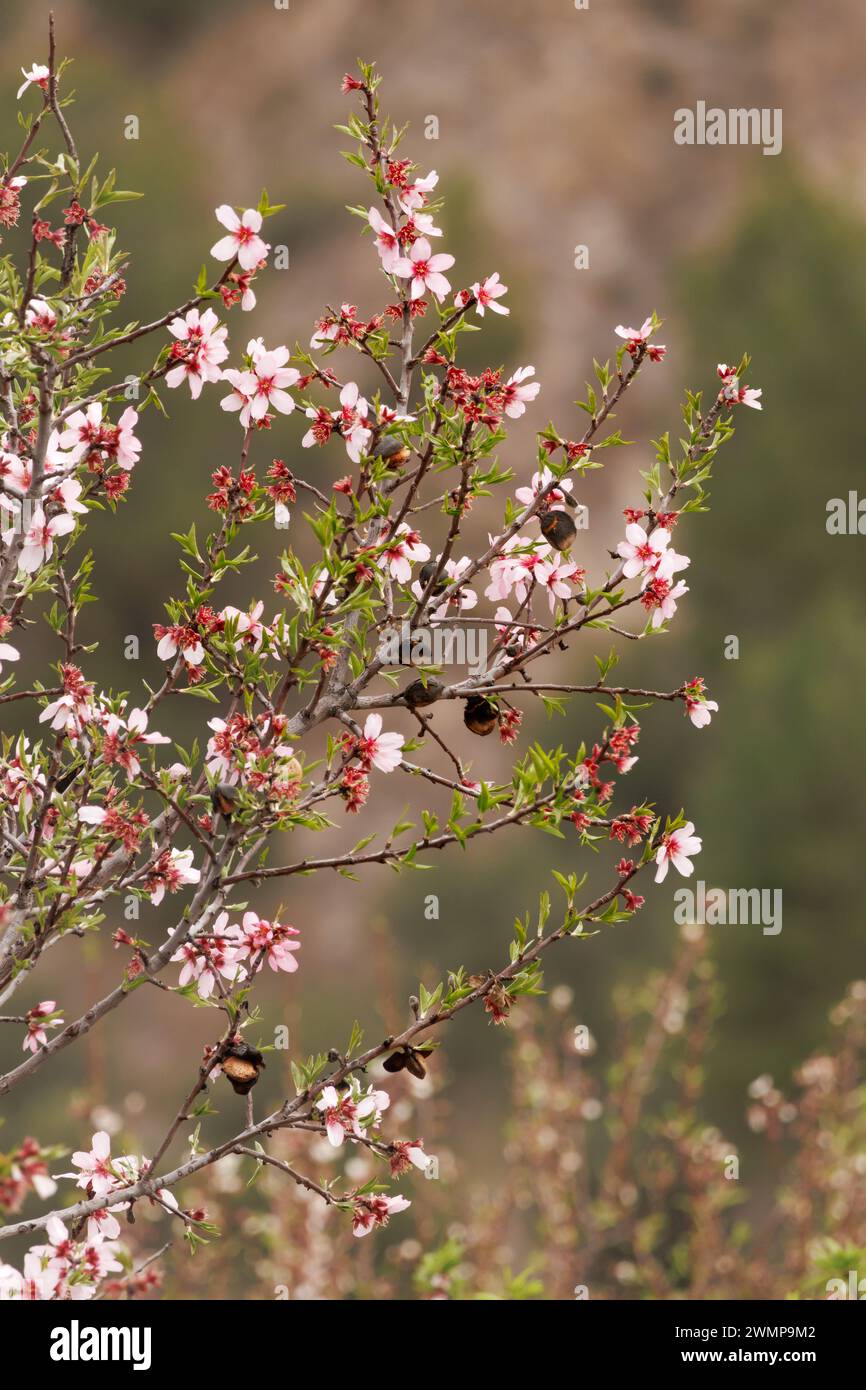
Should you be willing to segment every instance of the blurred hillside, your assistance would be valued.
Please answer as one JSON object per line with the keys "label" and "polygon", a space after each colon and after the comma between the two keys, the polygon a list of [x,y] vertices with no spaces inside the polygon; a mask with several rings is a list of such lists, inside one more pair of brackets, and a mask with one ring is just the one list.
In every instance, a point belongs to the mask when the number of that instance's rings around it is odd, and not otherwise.
{"label": "blurred hillside", "polygon": [[[382,0],[294,0],[285,12],[265,1],[55,0],[60,51],[74,57],[76,137],[146,198],[117,208],[119,238],[132,252],[125,317],[150,317],[184,298],[213,240],[217,202],[254,203],[262,186],[287,209],[267,227],[270,241],[289,245],[291,269],[266,272],[257,313],[232,320],[231,341],[305,342],[324,303],[351,299],[367,315],[381,306],[370,247],[343,208],[368,196],[357,172],[340,160],[341,76],[360,54],[381,66],[384,108],[412,124],[406,151],[442,176],[444,245],[456,255],[455,286],[497,269],[510,289],[511,318],[489,321],[471,343],[476,362],[534,363],[544,390],[500,452],[524,482],[534,457],[533,431],[551,418],[566,432],[592,359],[613,352],[612,325],[659,311],[669,352],[663,367],[645,374],[617,424],[639,444],[579,488],[591,511],[584,559],[602,568],[649,459],[648,438],[676,427],[682,387],[713,389],[715,364],[752,352],[751,382],[764,388],[764,415],[740,412],[736,439],[720,460],[709,515],[684,521],[676,545],[693,557],[688,596],[671,637],[626,651],[617,672],[626,683],[655,684],[703,673],[721,709],[710,730],[697,732],[671,708],[648,711],[631,788],[674,811],[683,805],[705,839],[697,875],[725,886],[783,888],[782,934],[763,937],[758,926],[718,928],[717,951],[728,1004],[710,1066],[714,1114],[742,1141],[743,1087],[761,1071],[779,1075],[818,1043],[827,1006],[864,967],[858,865],[851,829],[863,823],[866,738],[855,717],[866,690],[862,538],[826,536],[825,502],[858,486],[866,442],[860,383],[866,318],[862,71],[866,10],[858,0],[837,0],[831,21],[807,0],[591,0],[587,12],[557,0],[519,7],[445,0],[426,8]],[[269,1023],[288,1022],[299,1051],[339,1044],[354,1011],[374,1036],[400,1021],[419,966],[484,968],[501,958],[513,915],[533,907],[551,866],[576,867],[571,845],[539,836],[477,843],[469,859],[455,854],[424,878],[308,881],[293,889],[286,913],[303,931],[302,974],[271,988]],[[167,528],[209,517],[202,500],[212,468],[233,461],[237,440],[212,391],[195,409],[176,392],[169,424],[149,411],[142,421],[143,459],[122,524],[97,515],[89,526],[102,602],[88,613],[99,678],[123,689],[160,672],[149,633],[178,571]],[[144,1153],[157,1136],[210,1031],[204,1010],[196,1034],[178,1032],[175,1001],[156,997],[157,1025],[142,1044],[140,996],[66,1057],[50,1082],[57,1110],[73,1106],[83,1135],[102,1083]],[[604,1046],[614,983],[668,957],[674,939],[669,882],[634,922],[551,958],[549,982],[567,982]],[[467,1015],[452,1024],[442,1065],[462,1163],[495,1175],[504,1102],[499,1038]],[[766,159],[757,148],[685,148],[673,144],[673,110],[703,98],[709,105],[783,108],[784,152]],[[43,56],[47,5],[4,0],[3,130],[13,129],[16,70]],[[116,956],[92,941],[87,979],[64,978],[63,947],[52,969],[70,1013],[118,975]],[[572,746],[598,728],[590,700],[553,725],[527,718],[524,732]],[[44,1131],[44,1105],[23,1087],[7,1110],[10,1132]],[[291,419],[274,427],[273,452],[301,471],[300,431]],[[124,634],[140,635],[143,659],[133,668],[121,659]],[[401,781],[376,808],[384,824],[407,794]],[[498,749],[480,748],[477,774],[507,766]],[[171,729],[185,737],[202,711],[193,701]],[[264,1102],[285,1084],[275,1064],[260,1088]],[[265,605],[277,545],[257,570]],[[440,921],[424,919],[423,896],[440,894]],[[321,454],[314,461],[328,482],[342,462]],[[139,116],[141,139],[123,139],[126,115]],[[723,659],[726,635],[740,637],[739,661]],[[589,246],[589,270],[574,269],[576,245]],[[593,669],[590,652],[572,657],[569,671]],[[439,118],[439,140],[423,139],[428,115]],[[147,360],[130,349],[130,372]]]}

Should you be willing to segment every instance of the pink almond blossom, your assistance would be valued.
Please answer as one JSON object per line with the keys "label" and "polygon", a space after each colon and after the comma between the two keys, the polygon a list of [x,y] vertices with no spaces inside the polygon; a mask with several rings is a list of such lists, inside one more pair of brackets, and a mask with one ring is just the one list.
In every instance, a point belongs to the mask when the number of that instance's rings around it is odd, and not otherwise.
{"label": "pink almond blossom", "polygon": [[0,642],[0,671],[2,671],[2,665],[3,661],[16,661],[20,659],[20,654],[18,650],[9,643]]}
{"label": "pink almond blossom", "polygon": [[400,244],[397,235],[392,227],[383,217],[377,208],[371,207],[368,212],[368,222],[374,233],[376,248],[383,268],[388,274],[393,274],[402,260]]}
{"label": "pink almond blossom", "polygon": [[293,953],[300,949],[302,943],[292,939],[300,934],[298,929],[288,925],[261,919],[255,911],[248,911],[243,916],[240,936],[242,944],[241,951],[245,957],[248,953],[252,960],[263,955],[272,971],[295,972],[299,967]]}
{"label": "pink almond blossom", "polygon": [[[271,350],[257,351],[253,354],[252,374],[256,380],[248,416],[253,420],[260,420],[271,408],[286,416],[294,411],[296,404],[285,388],[296,384],[301,374],[297,369],[285,366],[291,355],[287,346],[280,346]],[[250,423],[242,418],[242,423]]]}
{"label": "pink almond blossom", "polygon": [[138,418],[137,412],[134,407],[130,406],[123,412],[118,421],[116,437],[116,461],[119,467],[127,471],[132,470],[137,463],[141,449],[141,443],[135,436],[134,431]]}
{"label": "pink almond blossom", "polygon": [[54,1028],[63,1025],[63,1018],[51,1019],[47,1018],[57,1009],[56,1000],[44,1000],[29,1010],[26,1016],[27,1022],[27,1030],[23,1044],[23,1050],[37,1053],[40,1047],[46,1046],[48,1042],[46,1028]]}
{"label": "pink almond blossom", "polygon": [[652,317],[647,317],[644,321],[640,329],[637,329],[620,324],[616,326],[615,331],[618,336],[630,341],[645,341],[647,336],[652,330]]}
{"label": "pink almond blossom", "polygon": [[519,418],[525,413],[526,405],[537,397],[542,385],[536,381],[529,381],[528,378],[534,375],[535,370],[533,366],[529,365],[520,368],[509,378],[505,385],[505,402],[504,406],[505,414],[511,418],[515,419]]}
{"label": "pink almond blossom", "polygon": [[234,625],[236,647],[245,646],[256,652],[261,647],[264,636],[269,630],[259,621],[265,605],[260,599],[247,613],[230,605],[221,610],[220,617]]}
{"label": "pink almond blossom", "polygon": [[535,576],[538,584],[547,590],[550,609],[554,609],[557,599],[568,599],[572,597],[572,590],[568,581],[584,578],[584,570],[573,562],[564,562],[558,559],[544,560],[536,567]]}
{"label": "pink almond blossom", "polygon": [[[0,449],[0,481],[4,489],[9,489],[23,496],[29,491],[32,479],[32,466],[30,461],[9,452],[5,449]],[[3,504],[16,512],[20,510],[16,502],[13,509],[8,499],[4,499]]]}
{"label": "pink almond blossom", "polygon": [[446,253],[433,253],[429,240],[425,237],[420,237],[412,245],[408,258],[402,258],[397,262],[393,273],[403,278],[411,278],[410,294],[413,299],[422,298],[427,289],[441,302],[451,292],[451,285],[442,272],[455,264],[455,257]]}
{"label": "pink almond blossom", "polygon": [[442,236],[442,229],[436,226],[431,215],[415,210],[404,225],[404,230],[408,230],[416,236]]}
{"label": "pink almond blossom", "polygon": [[88,1217],[86,1235],[89,1243],[95,1243],[102,1239],[110,1241],[116,1240],[120,1235],[121,1229],[114,1213],[127,1207],[127,1203],[120,1203],[109,1209],[105,1208],[91,1213]]}
{"label": "pink almond blossom", "polygon": [[645,319],[640,329],[622,325],[617,325],[615,329],[616,334],[625,340],[626,349],[632,357],[637,356],[641,349],[646,345],[647,355],[653,361],[658,362],[662,360],[667,352],[665,346],[660,344],[647,344],[648,337],[653,332],[653,319],[651,315]]}
{"label": "pink almond blossom", "polygon": [[360,395],[357,383],[349,382],[340,391],[341,410],[335,416],[346,445],[347,454],[353,462],[358,463],[372,432],[367,426],[368,402]]}
{"label": "pink almond blossom", "polygon": [[57,1282],[56,1275],[52,1270],[45,1268],[41,1256],[31,1250],[23,1258],[23,1275],[9,1265],[0,1265],[0,1300],[47,1301],[54,1298]]}
{"label": "pink almond blossom", "polygon": [[133,708],[125,722],[118,714],[110,713],[105,720],[105,743],[103,749],[103,759],[107,762],[113,762],[122,767],[130,778],[138,776],[142,767],[134,746],[139,743],[147,745],[164,745],[172,742],[171,738],[155,731],[147,732],[148,718],[146,711],[140,708]]}
{"label": "pink almond blossom", "polygon": [[57,448],[68,452],[68,462],[75,465],[91,448],[99,445],[102,434],[102,418],[103,408],[101,403],[95,402],[88,405],[83,411],[77,410],[68,417],[57,439]]}
{"label": "pink almond blossom", "polygon": [[244,271],[252,271],[266,258],[270,247],[259,235],[263,221],[262,214],[254,209],[246,209],[240,217],[230,205],[222,204],[215,211],[216,219],[228,230],[228,234],[220,239],[211,249],[211,255],[219,261],[230,261],[236,258]]}
{"label": "pink almond blossom", "polygon": [[349,381],[342,387],[339,395],[340,409],[334,412],[321,408],[307,407],[305,414],[314,422],[301,439],[302,447],[323,446],[335,432],[343,438],[348,455],[353,462],[358,463],[372,432],[367,423],[369,406],[367,401],[360,393],[356,383]]}
{"label": "pink almond blossom", "polygon": [[686,710],[691,721],[696,728],[703,728],[710,724],[712,712],[717,712],[719,707],[717,702],[709,700],[698,700],[686,698]]}
{"label": "pink almond blossom", "polygon": [[90,1277],[95,1286],[109,1274],[122,1272],[123,1267],[119,1261],[114,1258],[115,1252],[112,1246],[104,1242],[100,1242],[93,1244],[85,1244],[81,1259],[82,1268]]}
{"label": "pink almond blossom", "polygon": [[[193,866],[194,853],[192,849],[179,850],[173,847],[167,855],[163,855],[148,886],[151,903],[156,907],[160,904],[167,891],[174,893],[181,887],[200,882],[201,872]],[[86,807],[79,812],[80,818]]]}
{"label": "pink almond blossom", "polygon": [[426,176],[415,179],[413,183],[405,188],[401,194],[399,200],[402,210],[407,214],[412,213],[426,203],[428,194],[437,186],[439,177],[437,172],[433,170]]}
{"label": "pink almond blossom", "polygon": [[345,1139],[346,1129],[341,1118],[341,1109],[343,1102],[335,1087],[326,1085],[316,1102],[316,1106],[323,1114],[328,1139],[332,1147],[341,1147]]}
{"label": "pink almond blossom", "polygon": [[82,484],[78,479],[69,477],[64,479],[50,491],[50,499],[60,504],[67,512],[77,514],[86,514],[88,508],[79,500],[83,490]]}
{"label": "pink almond blossom", "polygon": [[[663,622],[672,620],[676,613],[679,599],[689,592],[687,585],[681,581],[672,587],[668,586],[667,591],[659,600],[652,614],[651,626],[657,629]],[[662,585],[667,585],[667,580],[661,580]]]}
{"label": "pink almond blossom", "polygon": [[21,97],[30,85],[35,85],[46,91],[50,75],[50,71],[47,65],[34,63],[29,71],[21,68],[25,80],[17,91],[17,100]]}
{"label": "pink almond blossom", "polygon": [[73,1153],[71,1161],[74,1166],[80,1170],[78,1175],[70,1174],[61,1176],[77,1176],[77,1186],[82,1189],[89,1190],[96,1196],[102,1196],[120,1185],[112,1166],[110,1137],[105,1130],[93,1133],[90,1151],[77,1151]]}
{"label": "pink almond blossom", "polygon": [[762,409],[762,390],[741,385],[735,369],[725,364],[718,364],[717,371],[722,382],[721,395],[724,400],[734,403],[739,403],[758,410]]}
{"label": "pink almond blossom", "polygon": [[511,312],[508,307],[500,305],[495,302],[508,292],[508,287],[501,283],[497,272],[480,282],[476,282],[470,287],[476,301],[476,311],[480,317],[484,317],[486,308],[500,315],[507,315]]}
{"label": "pink almond blossom", "polygon": [[49,1241],[41,1246],[32,1246],[32,1252],[48,1260],[47,1269],[60,1277],[66,1274],[74,1263],[76,1254],[76,1243],[71,1239],[65,1225],[58,1216],[52,1216],[46,1223],[45,1229]]}
{"label": "pink almond blossom", "polygon": [[370,1233],[374,1228],[387,1225],[392,1215],[406,1210],[411,1204],[410,1200],[400,1195],[394,1196],[379,1195],[357,1199],[353,1212],[353,1235],[360,1238]]}
{"label": "pink almond blossom", "polygon": [[228,927],[228,912],[223,912],[218,915],[207,934],[207,938],[200,941],[193,937],[181,944],[170,958],[173,963],[183,962],[177,983],[183,988],[194,981],[199,997],[206,1000],[210,998],[216,985],[218,974],[233,982],[244,976],[245,972],[240,962],[242,954],[239,948],[239,936],[237,928]]}
{"label": "pink almond blossom", "polygon": [[204,660],[204,648],[198,635],[194,630],[183,625],[176,625],[166,628],[156,624],[158,637],[157,654],[161,661],[171,661],[179,654],[188,665],[199,666]]}
{"label": "pink almond blossom", "polygon": [[401,523],[394,535],[384,544],[376,562],[382,567],[386,568],[393,579],[402,584],[408,584],[411,578],[411,568],[413,564],[430,559],[430,548],[420,539],[420,534],[405,523]]}
{"label": "pink almond blossom", "polygon": [[47,520],[41,506],[34,511],[18,560],[19,567],[26,573],[33,573],[52,557],[55,537],[67,534],[75,528],[75,519],[67,513],[62,512]]}
{"label": "pink almond blossom", "polygon": [[[316,1102],[316,1108],[321,1112],[329,1142],[334,1147],[341,1147],[346,1136],[362,1137],[366,1128],[373,1128],[378,1124],[382,1113],[391,1104],[387,1092],[371,1088],[365,1093],[361,1093],[360,1084],[354,1078],[350,1090],[341,1092],[331,1085],[325,1086]],[[360,1122],[367,1120],[366,1126]]]}
{"label": "pink almond blossom", "polygon": [[204,383],[218,381],[221,376],[220,365],[229,354],[226,344],[227,328],[220,325],[214,309],[208,308],[202,313],[195,307],[183,317],[176,317],[167,327],[177,341],[172,350],[172,357],[178,359],[177,364],[166,375],[166,385],[173,390],[187,380],[193,400],[199,398]]}
{"label": "pink almond blossom", "polygon": [[655,855],[655,860],[658,867],[655,878],[656,883],[664,882],[671,864],[682,876],[687,877],[693,873],[693,866],[690,856],[700,852],[702,848],[702,839],[694,835],[694,824],[689,820],[682,827],[665,835]]}
{"label": "pink almond blossom", "polygon": [[655,571],[670,541],[670,533],[662,528],[657,528],[648,535],[646,530],[637,523],[629,523],[626,528],[626,540],[618,543],[617,552],[623,560],[623,576],[628,579]]}
{"label": "pink almond blossom", "polygon": [[[519,487],[515,491],[515,496],[523,505],[528,506],[532,504],[540,493],[544,492],[554,481],[554,473],[546,466],[539,472],[535,472],[532,477],[530,486]],[[545,496],[550,506],[554,507],[566,502],[566,494],[573,492],[574,480],[567,477],[557,481],[555,486]]]}
{"label": "pink almond blossom", "polygon": [[536,569],[543,561],[549,549],[543,541],[528,543],[525,537],[513,536],[505,543],[501,552],[490,564],[490,582],[485,590],[485,597],[497,602],[509,598],[513,590],[517,601],[523,604]]}
{"label": "pink almond blossom", "polygon": [[398,767],[403,759],[401,750],[405,741],[403,734],[393,733],[382,733],[382,715],[373,712],[366,719],[363,731],[363,737],[359,742],[359,752],[363,761],[374,766],[383,773],[390,773]]}
{"label": "pink almond blossom", "polygon": [[28,328],[44,332],[52,332],[57,326],[57,315],[45,300],[34,298],[29,301],[25,313],[25,323]]}

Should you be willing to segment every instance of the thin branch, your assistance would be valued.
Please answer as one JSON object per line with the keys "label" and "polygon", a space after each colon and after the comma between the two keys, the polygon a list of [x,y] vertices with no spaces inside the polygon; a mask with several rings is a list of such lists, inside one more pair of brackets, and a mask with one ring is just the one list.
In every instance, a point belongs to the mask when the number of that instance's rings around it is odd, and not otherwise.
{"label": "thin branch", "polygon": [[[492,972],[467,994],[448,1007],[437,1005],[420,1015],[401,1034],[390,1037],[353,1059],[345,1059],[334,1072],[322,1078],[253,1126],[248,1126],[237,1135],[162,1175],[149,1174],[135,1183],[78,1203],[0,1228],[0,1240],[42,1229],[55,1215],[73,1223],[97,1210],[108,1209],[145,1197],[154,1197],[159,1190],[171,1190],[186,1178],[213,1164],[226,1155],[246,1146],[248,1140],[282,1129],[291,1128],[310,1119],[312,1103],[327,1085],[337,1085],[354,1072],[361,1072],[386,1053],[410,1043],[421,1034],[441,1025],[484,998],[496,986],[506,985],[559,941],[573,933],[579,923],[591,921],[621,892],[626,883],[647,865],[640,865],[619,877],[615,885],[576,914],[571,912],[561,926],[546,936],[538,938],[497,974]],[[263,1157],[253,1149],[252,1157]]]}

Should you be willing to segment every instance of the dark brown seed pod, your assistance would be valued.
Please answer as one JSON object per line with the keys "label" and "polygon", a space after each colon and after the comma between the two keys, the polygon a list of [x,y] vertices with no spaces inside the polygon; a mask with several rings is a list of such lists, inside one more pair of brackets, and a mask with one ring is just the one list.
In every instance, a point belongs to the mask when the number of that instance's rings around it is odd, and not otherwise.
{"label": "dark brown seed pod", "polygon": [[405,1065],[407,1071],[418,1079],[424,1079],[426,1076],[426,1068],[421,1058],[422,1054],[413,1049],[409,1049],[409,1053]]}
{"label": "dark brown seed pod", "polygon": [[443,683],[433,678],[428,678],[425,682],[420,679],[414,681],[403,690],[403,697],[406,703],[412,707],[429,705],[436,702],[444,690]]}
{"label": "dark brown seed pod", "polygon": [[[438,561],[430,560],[422,565],[419,571],[419,581],[423,593],[438,569]],[[441,574],[433,586],[432,595],[442,594],[451,582],[447,575]]]}
{"label": "dark brown seed pod", "polygon": [[486,736],[492,733],[498,722],[498,711],[491,702],[481,695],[472,695],[467,698],[464,708],[464,724],[472,732],[480,736]]}
{"label": "dark brown seed pod", "polygon": [[396,467],[406,462],[410,456],[410,449],[401,439],[390,435],[385,435],[378,441],[373,450],[373,456],[380,459],[390,467]]}
{"label": "dark brown seed pod", "polygon": [[230,820],[238,800],[238,792],[236,787],[228,783],[217,783],[214,788],[212,794],[212,803],[214,810],[219,812],[226,820]]}
{"label": "dark brown seed pod", "polygon": [[258,1081],[261,1070],[265,1069],[265,1063],[262,1055],[258,1050],[243,1042],[231,1044],[221,1064],[223,1072],[237,1094],[246,1095]]}
{"label": "dark brown seed pod", "polygon": [[426,1077],[426,1069],[423,1059],[427,1054],[409,1045],[405,1045],[403,1048],[391,1054],[383,1063],[384,1069],[390,1073],[396,1073],[404,1069],[420,1080]]}
{"label": "dark brown seed pod", "polygon": [[70,768],[59,777],[56,782],[56,790],[62,794],[78,776],[84,766],[84,761],[79,761]]}
{"label": "dark brown seed pod", "polygon": [[545,540],[558,551],[566,551],[572,543],[576,534],[576,525],[568,513],[557,509],[553,509],[540,516],[540,529]]}

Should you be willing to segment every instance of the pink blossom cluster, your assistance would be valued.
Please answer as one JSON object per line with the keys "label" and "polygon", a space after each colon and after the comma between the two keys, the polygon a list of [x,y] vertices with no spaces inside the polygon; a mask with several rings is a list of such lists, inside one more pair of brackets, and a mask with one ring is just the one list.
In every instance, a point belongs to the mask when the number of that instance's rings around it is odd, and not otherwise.
{"label": "pink blossom cluster", "polygon": [[179,979],[180,988],[193,983],[200,998],[207,1000],[219,989],[220,977],[233,984],[251,977],[267,963],[271,970],[292,973],[299,968],[294,953],[300,949],[299,931],[290,925],[263,919],[251,910],[244,913],[241,923],[229,923],[229,912],[220,913],[209,929],[191,933],[170,957],[173,962],[182,963]]}
{"label": "pink blossom cluster", "polygon": [[[59,1216],[53,1214],[45,1224],[46,1241],[34,1244],[24,1256],[21,1271],[8,1264],[0,1264],[0,1301],[88,1300],[99,1292],[100,1286],[110,1275],[124,1272],[117,1241],[121,1229],[115,1213],[126,1209],[129,1203],[121,1202],[90,1213],[80,1234],[73,1234]],[[72,1165],[79,1171],[56,1176],[73,1179],[89,1198],[101,1198],[135,1183],[147,1173],[147,1160],[132,1155],[112,1156],[108,1132],[98,1131],[93,1136],[90,1150],[72,1153]],[[158,1189],[154,1200],[173,1211],[179,1210],[176,1199],[169,1189]]]}

